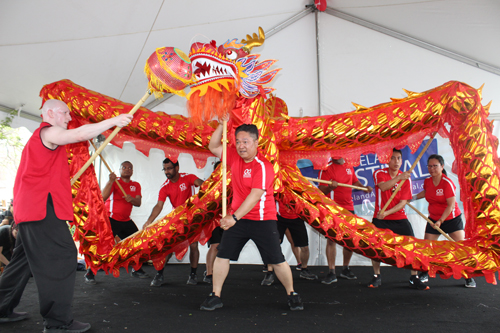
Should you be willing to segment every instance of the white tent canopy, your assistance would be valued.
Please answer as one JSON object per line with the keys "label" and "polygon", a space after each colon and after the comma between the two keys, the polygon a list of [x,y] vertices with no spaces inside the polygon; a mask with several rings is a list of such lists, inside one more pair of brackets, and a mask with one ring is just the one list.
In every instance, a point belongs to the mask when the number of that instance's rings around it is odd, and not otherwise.
{"label": "white tent canopy", "polygon": [[[478,88],[484,83],[483,104],[494,101],[490,113],[500,115],[500,20],[500,2],[492,0],[431,0],[427,1],[401,0],[328,0],[326,12],[316,12],[309,6],[313,1],[289,0],[238,2],[226,0],[214,1],[193,0],[172,2],[161,0],[141,2],[127,0],[78,2],[61,0],[33,1],[0,1],[0,111],[23,109],[13,124],[34,130],[38,125],[41,101],[38,95],[43,85],[66,78],[87,88],[133,104],[137,102],[147,89],[147,80],[143,72],[145,61],[157,47],[174,46],[188,52],[192,41],[216,40],[219,44],[233,38],[241,39],[262,27],[268,36],[264,45],[252,51],[261,54],[261,59],[277,59],[276,67],[284,68],[272,83],[278,96],[286,102],[291,116],[311,116],[344,113],[354,109],[351,101],[367,107],[406,96],[402,88],[418,92],[430,89],[451,80],[461,81]],[[158,189],[164,179],[161,170],[162,152],[153,150],[148,158],[136,152],[132,144],[126,144],[123,150],[113,147],[106,148],[105,155],[116,170],[121,160],[127,159],[135,163],[134,178],[143,185],[144,196],[142,208],[134,209],[133,217],[141,227],[155,203]],[[185,99],[174,96],[159,104],[151,98],[144,104],[155,111],[160,110],[172,114],[186,114]],[[205,179],[212,169],[210,162],[204,170],[196,170],[191,157],[181,155],[181,171],[194,173]],[[322,253],[323,244],[313,243],[311,253]],[[256,262],[252,253],[242,258],[242,262]],[[102,171],[101,180],[106,181],[107,173]]]}

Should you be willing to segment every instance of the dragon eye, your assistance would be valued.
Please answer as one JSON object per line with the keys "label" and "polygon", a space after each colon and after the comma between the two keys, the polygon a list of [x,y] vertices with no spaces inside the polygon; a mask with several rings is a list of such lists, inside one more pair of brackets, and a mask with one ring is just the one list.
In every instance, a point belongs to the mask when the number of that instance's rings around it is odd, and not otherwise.
{"label": "dragon eye", "polygon": [[235,60],[237,57],[237,53],[231,50],[228,50],[226,53],[226,57],[231,60]]}

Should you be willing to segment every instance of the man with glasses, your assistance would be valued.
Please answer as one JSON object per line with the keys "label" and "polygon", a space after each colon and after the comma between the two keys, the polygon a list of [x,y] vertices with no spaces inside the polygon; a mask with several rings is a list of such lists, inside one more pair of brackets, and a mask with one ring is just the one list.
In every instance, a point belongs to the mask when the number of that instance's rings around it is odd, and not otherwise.
{"label": "man with glasses", "polygon": [[[167,157],[163,162],[163,170],[167,179],[163,184],[160,190],[157,203],[154,207],[149,217],[145,223],[143,229],[154,222],[163,209],[164,203],[168,197],[174,209],[185,203],[188,198],[195,194],[194,187],[198,187],[204,182],[193,174],[179,173],[179,165],[178,161],[174,163]],[[198,242],[193,242],[190,246],[190,256],[191,272],[188,279],[187,284],[192,285],[197,285],[197,274],[196,274],[199,258]],[[150,285],[160,287],[164,280],[163,274],[164,268],[159,270]],[[168,254],[166,261],[168,262],[172,254]]]}

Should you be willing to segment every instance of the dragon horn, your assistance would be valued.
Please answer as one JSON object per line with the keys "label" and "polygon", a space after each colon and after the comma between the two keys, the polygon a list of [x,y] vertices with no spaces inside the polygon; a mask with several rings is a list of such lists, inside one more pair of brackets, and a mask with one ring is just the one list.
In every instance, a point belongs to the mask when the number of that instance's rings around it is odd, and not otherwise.
{"label": "dragon horn", "polygon": [[260,26],[258,29],[259,34],[258,37],[256,33],[255,33],[251,36],[247,34],[246,36],[246,40],[244,39],[241,40],[242,44],[243,43],[247,45],[243,47],[243,50],[249,54],[250,54],[251,51],[253,47],[260,46],[264,43],[265,39],[265,35],[264,31]]}

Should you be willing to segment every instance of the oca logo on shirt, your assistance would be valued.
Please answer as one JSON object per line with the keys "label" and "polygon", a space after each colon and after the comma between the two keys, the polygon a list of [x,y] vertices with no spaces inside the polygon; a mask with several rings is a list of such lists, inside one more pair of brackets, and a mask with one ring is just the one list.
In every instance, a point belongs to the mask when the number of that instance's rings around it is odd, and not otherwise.
{"label": "oca logo on shirt", "polygon": [[352,172],[350,168],[348,168],[347,167],[346,172],[348,175],[352,175]]}
{"label": "oca logo on shirt", "polygon": [[186,190],[187,188],[185,183],[181,183],[183,184],[180,184],[179,189],[182,191]]}
{"label": "oca logo on shirt", "polygon": [[436,189],[436,196],[443,196],[444,194],[444,193],[443,189]]}
{"label": "oca logo on shirt", "polygon": [[132,185],[130,187],[130,191],[133,192],[137,191],[136,190],[136,186]]}
{"label": "oca logo on shirt", "polygon": [[244,171],[243,178],[251,178],[251,169],[245,169]]}

